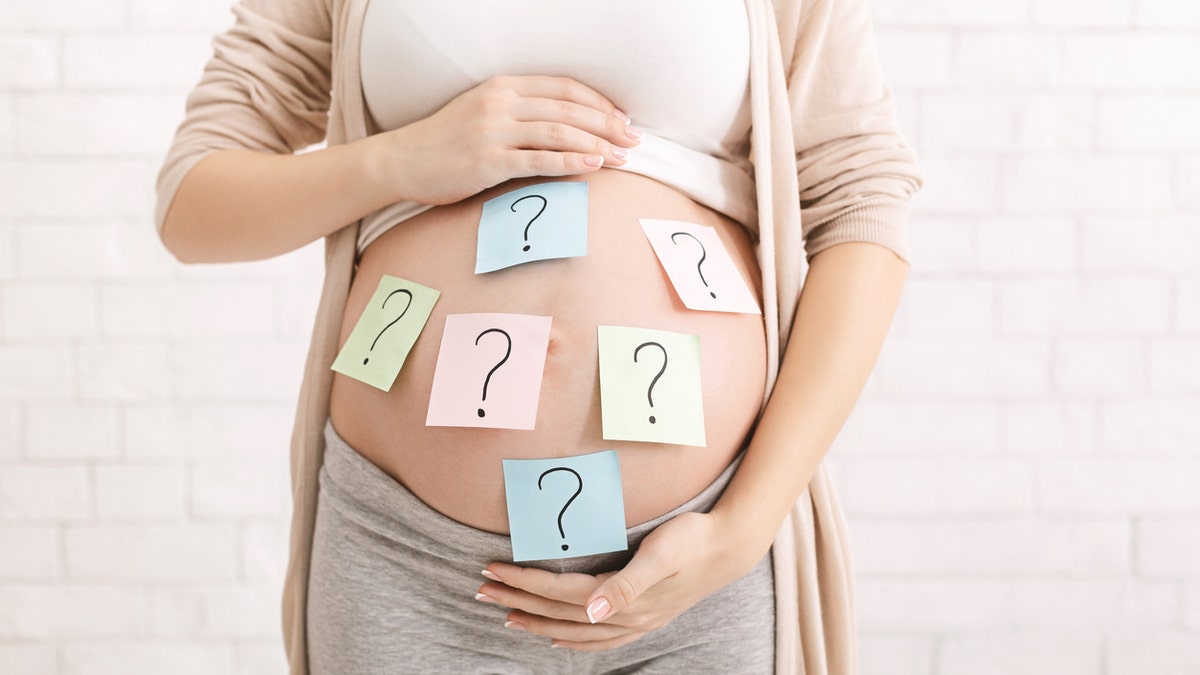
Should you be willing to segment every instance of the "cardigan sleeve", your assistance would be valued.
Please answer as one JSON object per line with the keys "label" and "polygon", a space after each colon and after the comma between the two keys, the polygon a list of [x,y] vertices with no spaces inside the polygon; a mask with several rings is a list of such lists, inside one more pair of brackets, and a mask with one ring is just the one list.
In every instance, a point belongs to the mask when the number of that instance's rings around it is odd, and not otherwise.
{"label": "cardigan sleeve", "polygon": [[213,38],[213,53],[204,68],[199,81],[186,98],[185,113],[156,177],[155,223],[160,237],[165,217],[176,192],[187,173],[203,158],[216,150],[237,149],[281,154],[292,153],[325,138],[331,94],[332,27],[329,0],[242,0],[231,7],[236,21],[227,31]]}
{"label": "cardigan sleeve", "polygon": [[833,245],[852,241],[868,241],[887,247],[905,261],[910,261],[906,231],[910,197],[920,189],[924,180],[913,150],[904,143],[895,120],[891,93],[883,79],[874,42],[873,29],[867,0],[804,0],[792,19],[794,41],[781,40],[787,75],[796,153],[796,164],[806,256],[810,259],[817,253]]}

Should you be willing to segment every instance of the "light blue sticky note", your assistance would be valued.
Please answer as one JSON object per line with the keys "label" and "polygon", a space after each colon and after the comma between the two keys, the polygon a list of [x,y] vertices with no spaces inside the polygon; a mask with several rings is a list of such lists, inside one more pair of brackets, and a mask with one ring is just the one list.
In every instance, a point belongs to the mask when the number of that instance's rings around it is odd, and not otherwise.
{"label": "light blue sticky note", "polygon": [[616,451],[609,450],[580,456],[531,460],[503,459],[505,491],[514,561],[561,559],[628,549],[619,465]]}
{"label": "light blue sticky note", "polygon": [[485,273],[536,260],[585,256],[587,251],[587,182],[549,182],[523,187],[489,200],[483,204],[478,234],[476,274]]}

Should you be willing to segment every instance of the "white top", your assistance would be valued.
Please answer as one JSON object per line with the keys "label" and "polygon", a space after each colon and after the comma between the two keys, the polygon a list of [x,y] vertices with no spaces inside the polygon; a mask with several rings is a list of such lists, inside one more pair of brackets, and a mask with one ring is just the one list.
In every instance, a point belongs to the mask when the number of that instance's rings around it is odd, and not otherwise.
{"label": "white top", "polygon": [[[675,188],[699,202],[751,227],[757,218],[749,151],[749,29],[744,2],[737,0],[614,0],[561,3],[524,0],[489,2],[454,0],[369,0],[361,36],[361,80],[371,124],[379,131],[393,130],[432,115],[459,94],[497,75],[568,75],[599,91],[627,114],[644,134],[621,169],[648,176]],[[387,229],[432,207],[414,202],[397,202],[365,217],[358,237],[359,254]]]}

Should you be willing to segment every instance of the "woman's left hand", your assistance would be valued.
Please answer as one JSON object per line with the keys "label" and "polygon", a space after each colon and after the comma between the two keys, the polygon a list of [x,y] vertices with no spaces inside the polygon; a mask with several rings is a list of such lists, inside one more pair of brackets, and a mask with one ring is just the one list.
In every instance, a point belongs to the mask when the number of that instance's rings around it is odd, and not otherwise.
{"label": "woman's left hand", "polygon": [[628,565],[621,570],[597,575],[552,572],[502,563],[491,563],[483,573],[493,582],[482,584],[477,599],[511,608],[505,626],[552,638],[552,646],[588,651],[608,650],[625,645],[663,626],[708,595],[747,573],[761,557],[746,554],[749,547],[736,545],[713,514],[685,513],[668,521],[646,536]]}

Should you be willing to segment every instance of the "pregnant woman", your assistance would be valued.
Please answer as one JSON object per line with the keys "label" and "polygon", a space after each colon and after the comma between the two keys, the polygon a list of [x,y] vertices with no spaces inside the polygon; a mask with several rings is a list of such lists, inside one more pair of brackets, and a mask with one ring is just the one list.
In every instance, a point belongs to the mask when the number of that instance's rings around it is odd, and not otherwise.
{"label": "pregnant woman", "polygon": [[[292,441],[293,531],[283,614],[292,673],[499,672],[852,673],[855,667],[852,581],[844,519],[821,459],[853,406],[881,347],[905,278],[907,200],[922,182],[912,155],[895,130],[889,93],[879,77],[864,0],[673,0],[655,3],[448,3],[429,0],[244,0],[233,7],[238,21],[220,37],[158,177],[157,226],[167,248],[184,263],[270,258],[324,237],[327,269]],[[535,428],[529,431],[424,426],[445,317],[476,311],[553,316]],[[513,564],[501,460],[567,457],[614,449],[619,459],[629,551]],[[596,331],[599,325],[632,326],[698,335],[706,447],[602,439]],[[476,240],[483,202],[522,187],[556,180],[587,183],[587,254],[474,275]],[[690,311],[679,302],[640,227],[642,217],[712,226],[763,307],[763,315]],[[440,298],[393,385],[385,392],[329,369],[384,274],[440,290]],[[327,148],[293,154],[324,138]]]}

